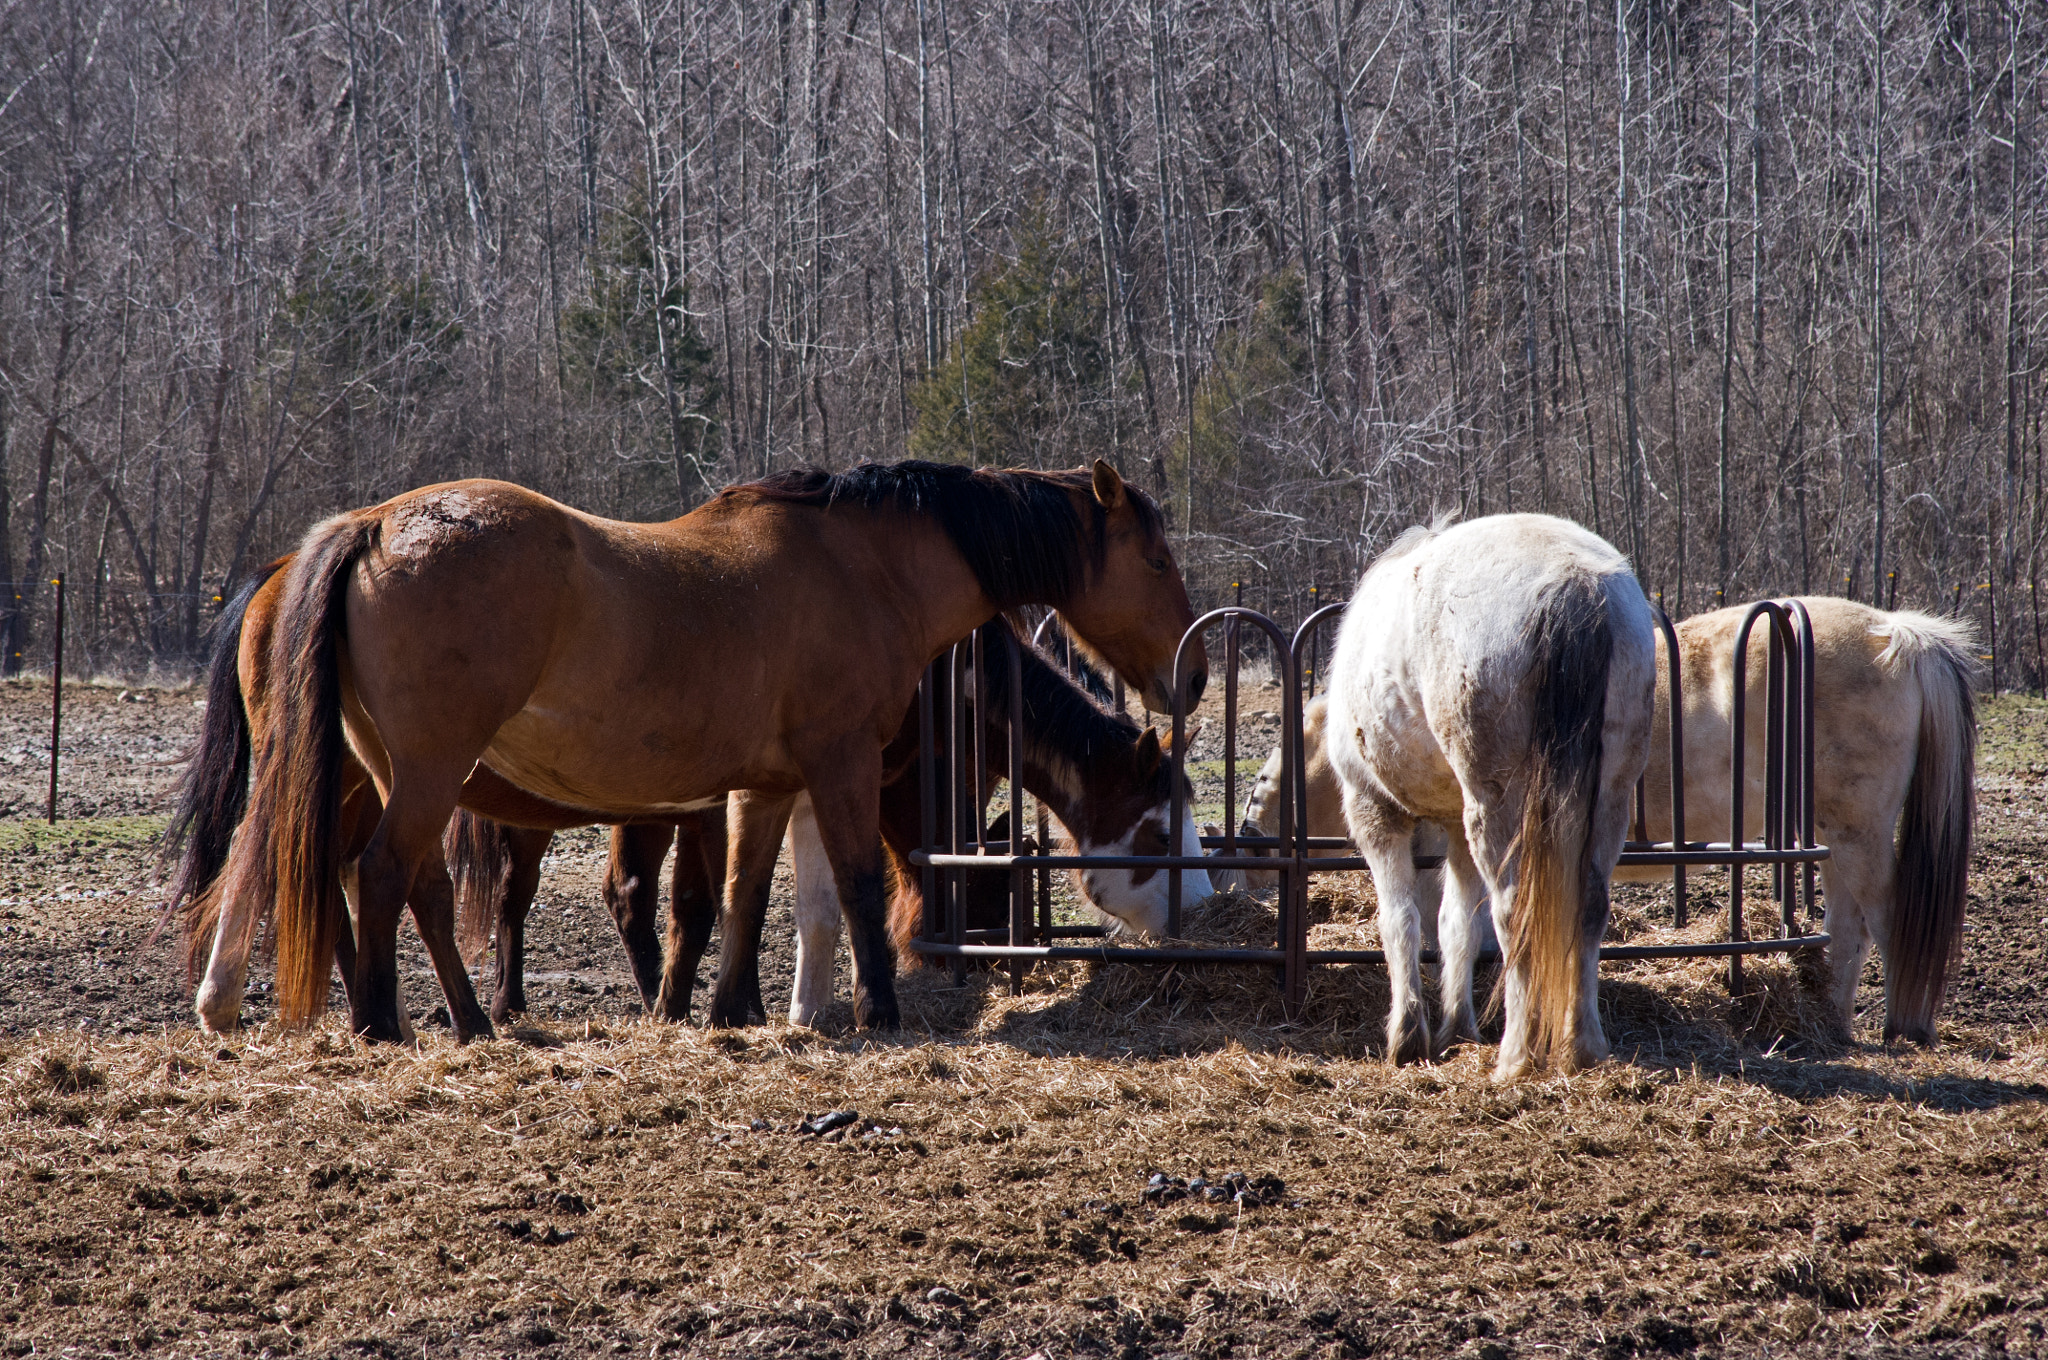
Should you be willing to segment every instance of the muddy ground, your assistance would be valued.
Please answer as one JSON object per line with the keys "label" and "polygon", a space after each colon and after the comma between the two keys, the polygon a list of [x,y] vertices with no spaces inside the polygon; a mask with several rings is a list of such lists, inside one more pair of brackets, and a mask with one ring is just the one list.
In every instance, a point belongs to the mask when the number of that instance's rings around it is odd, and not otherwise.
{"label": "muddy ground", "polygon": [[[846,1034],[843,1001],[817,1033],[776,1024],[732,1036],[646,1023],[597,892],[602,842],[592,831],[559,840],[529,932],[530,1017],[519,1041],[453,1046],[423,954],[407,935],[407,994],[424,1039],[419,1050],[366,1049],[331,1021],[309,1035],[278,1032],[258,989],[244,1031],[223,1041],[192,1030],[183,968],[152,932],[155,848],[197,712],[194,692],[69,686],[58,825],[43,824],[48,688],[0,686],[0,1350],[173,1354],[1163,1355],[2048,1354],[2048,1248],[2041,1169],[2048,1150],[2048,827],[2048,706],[2011,698],[1987,705],[1969,945],[1932,1055],[1875,1048],[1874,986],[1852,1039],[1831,1035],[1788,964],[1756,964],[1751,997],[1733,1003],[1709,964],[1609,967],[1601,1002],[1621,1060],[1579,1077],[1491,1088],[1482,1045],[1423,1069],[1389,1070],[1376,1055],[1385,984],[1357,969],[1319,973],[1306,1024],[1289,1027],[1257,975],[1201,973],[1169,989],[1130,970],[1042,969],[1024,996],[923,976],[906,982],[907,1033],[880,1041]],[[771,1012],[787,997],[787,890],[778,893],[763,976]],[[1241,798],[1274,726],[1253,691]],[[1364,929],[1357,894],[1335,888],[1326,929]],[[860,1117],[820,1138],[798,1125],[837,1108]],[[1651,922],[1668,907],[1633,889],[1623,918]]]}

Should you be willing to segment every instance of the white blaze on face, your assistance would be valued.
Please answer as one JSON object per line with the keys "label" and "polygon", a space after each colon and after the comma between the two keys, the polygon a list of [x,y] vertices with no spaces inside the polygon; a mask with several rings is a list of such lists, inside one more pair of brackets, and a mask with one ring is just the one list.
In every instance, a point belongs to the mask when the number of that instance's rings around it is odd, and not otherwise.
{"label": "white blaze on face", "polygon": [[[1167,870],[1091,869],[1080,873],[1081,887],[1088,901],[1112,928],[1148,936],[1164,936],[1168,923],[1170,878]],[[1099,845],[1077,840],[1078,853],[1085,855],[1127,855],[1170,853],[1167,831],[1171,805],[1163,804],[1145,813],[1118,841]],[[1199,869],[1182,870],[1182,908],[1184,913],[1213,895],[1214,889],[1206,871]],[[1190,810],[1183,808],[1181,852],[1185,855],[1201,855],[1199,832]],[[1132,881],[1140,874],[1146,875],[1141,883]]]}

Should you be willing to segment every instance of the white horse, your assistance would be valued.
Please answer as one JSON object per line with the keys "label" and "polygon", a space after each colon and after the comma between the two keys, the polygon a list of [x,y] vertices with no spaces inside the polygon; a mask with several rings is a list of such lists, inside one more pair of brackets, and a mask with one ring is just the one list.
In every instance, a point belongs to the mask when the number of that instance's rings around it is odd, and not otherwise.
{"label": "white horse", "polygon": [[[1380,903],[1380,928],[1393,989],[1387,1052],[1396,1063],[1419,1059],[1458,1035],[1477,1036],[1470,980],[1479,938],[1476,916],[1490,897],[1496,933],[1505,943],[1505,1032],[1494,1076],[1507,1081],[1548,1060],[1566,1071],[1608,1056],[1596,1006],[1598,950],[1608,916],[1608,879],[1626,835],[1633,785],[1647,763],[1654,681],[1654,625],[1642,590],[1619,551],[1584,528],[1546,515],[1506,515],[1404,534],[1367,570],[1345,614],[1330,670],[1327,746],[1351,836],[1370,865]],[[1431,1045],[1420,995],[1421,912],[1411,846],[1418,821],[1442,825],[1450,837],[1440,929],[1446,983],[1442,1022]]]}
{"label": "white horse", "polygon": [[[1911,611],[1886,612],[1834,597],[1805,597],[1815,639],[1816,836],[1832,853],[1821,865],[1830,947],[1830,998],[1845,1022],[1852,1022],[1856,988],[1873,943],[1879,952],[1885,983],[1885,1037],[1931,1044],[1939,1002],[1960,945],[1973,817],[1975,636],[1967,623]],[[1687,837],[1719,840],[1728,834],[1734,639],[1748,604],[1689,618],[1675,626],[1680,641]],[[1745,768],[1745,837],[1761,835],[1764,815],[1767,640],[1758,624],[1749,649]],[[1304,707],[1309,835],[1344,835],[1340,785],[1324,751],[1325,701],[1321,696]],[[1657,695],[1645,792],[1646,829],[1653,840],[1669,840],[1671,820],[1667,658],[1661,644],[1656,650]],[[1244,813],[1247,824],[1268,835],[1278,822],[1280,752],[1265,765]],[[1623,880],[1667,881],[1668,869],[1619,869]],[[1431,928],[1425,880],[1425,934]]]}

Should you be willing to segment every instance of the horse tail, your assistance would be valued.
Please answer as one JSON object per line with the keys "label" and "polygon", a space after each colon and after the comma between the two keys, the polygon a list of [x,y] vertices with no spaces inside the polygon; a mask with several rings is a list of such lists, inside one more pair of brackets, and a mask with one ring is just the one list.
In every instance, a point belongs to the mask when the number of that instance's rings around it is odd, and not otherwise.
{"label": "horse tail", "polygon": [[923,932],[925,901],[922,885],[922,870],[910,863],[897,847],[885,839],[884,844],[890,890],[888,910],[888,928],[898,968],[907,971],[924,966],[938,966],[941,961],[934,957],[918,954],[912,943]]}
{"label": "horse tail", "polygon": [[1603,758],[1602,737],[1614,636],[1604,580],[1580,577],[1563,584],[1544,600],[1534,622],[1534,707],[1521,822],[1515,843],[1518,869],[1506,944],[1507,962],[1524,976],[1529,1062],[1541,1062],[1548,1054],[1563,1071],[1576,1067],[1576,1020],[1580,1005],[1586,935],[1605,917],[1604,882],[1593,863],[1590,829]]}
{"label": "horse tail", "polygon": [[1903,612],[1887,618],[1890,643],[1878,660],[1911,666],[1923,692],[1917,750],[1901,818],[1894,904],[1887,953],[1888,1008],[1885,1041],[1900,1037],[1931,1045],[1935,1040],[1934,1019],[1961,948],[1974,814],[1974,776],[1977,738],[1973,694],[1978,672],[1974,638],[1966,624]]}
{"label": "horse tail", "polygon": [[158,866],[178,860],[152,940],[174,925],[187,961],[188,977],[196,977],[216,924],[220,903],[217,882],[246,807],[251,756],[250,727],[241,692],[238,662],[245,614],[254,595],[284,563],[281,559],[242,584],[228,601],[212,629],[205,711],[199,738],[188,755],[175,810],[166,831]]}
{"label": "horse tail", "polygon": [[459,948],[470,959],[478,958],[497,926],[501,905],[508,889],[513,859],[510,837],[502,823],[459,808],[444,834],[444,854],[454,887]]}
{"label": "horse tail", "polygon": [[238,859],[244,868],[232,886],[236,893],[253,891],[272,903],[277,954],[276,983],[280,1018],[289,1023],[308,1020],[324,1011],[336,940],[348,917],[340,881],[342,776],[347,755],[342,723],[339,654],[345,592],[356,561],[375,543],[382,520],[374,511],[356,511],[330,519],[309,533],[287,577],[272,645],[272,670],[278,689],[257,748],[254,781]]}

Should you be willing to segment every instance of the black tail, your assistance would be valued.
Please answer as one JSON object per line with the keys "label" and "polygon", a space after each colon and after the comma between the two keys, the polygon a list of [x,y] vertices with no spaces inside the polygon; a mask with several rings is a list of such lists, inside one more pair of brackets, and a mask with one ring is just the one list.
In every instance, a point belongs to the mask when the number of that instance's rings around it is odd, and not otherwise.
{"label": "black tail", "polygon": [[1519,1055],[1502,1052],[1500,1076],[1517,1076],[1522,1064],[1548,1061],[1568,1072],[1577,1062],[1576,1022],[1582,984],[1582,957],[1589,937],[1605,926],[1608,910],[1606,876],[1593,866],[1591,830],[1603,756],[1602,737],[1614,633],[1601,580],[1570,581],[1546,600],[1536,623],[1536,689],[1523,816],[1516,842],[1518,875],[1504,948],[1511,965],[1526,968],[1527,1052]]}
{"label": "black tail", "polygon": [[201,903],[226,862],[232,837],[246,807],[251,756],[249,720],[241,695],[238,661],[246,611],[255,593],[288,562],[288,558],[274,562],[236,589],[212,627],[205,713],[199,738],[188,755],[176,809],[167,828],[158,863],[160,871],[175,858],[176,865],[153,938],[175,923],[191,968],[200,939],[212,932]]}

